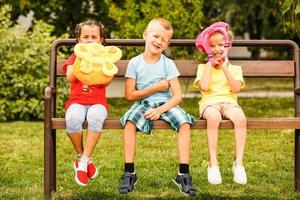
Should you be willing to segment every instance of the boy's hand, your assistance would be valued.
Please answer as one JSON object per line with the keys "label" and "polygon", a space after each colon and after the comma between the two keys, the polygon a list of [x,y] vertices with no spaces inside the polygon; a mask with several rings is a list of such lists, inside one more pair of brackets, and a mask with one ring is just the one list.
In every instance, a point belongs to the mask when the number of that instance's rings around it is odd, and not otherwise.
{"label": "boy's hand", "polygon": [[160,119],[159,118],[161,114],[157,108],[153,109],[155,108],[150,108],[144,113],[144,117],[147,119],[154,120]]}
{"label": "boy's hand", "polygon": [[159,81],[156,85],[156,86],[159,92],[160,91],[168,91],[169,87],[169,82],[166,80],[163,80]]}

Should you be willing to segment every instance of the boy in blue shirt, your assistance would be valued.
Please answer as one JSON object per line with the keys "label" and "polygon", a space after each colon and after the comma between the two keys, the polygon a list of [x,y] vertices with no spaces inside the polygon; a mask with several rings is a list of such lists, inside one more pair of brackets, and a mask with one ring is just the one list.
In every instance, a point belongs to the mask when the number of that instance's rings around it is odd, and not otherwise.
{"label": "boy in blue shirt", "polygon": [[124,146],[125,162],[124,171],[119,188],[120,194],[127,194],[133,191],[138,178],[134,168],[135,149],[136,139],[136,132],[140,131],[151,135],[152,124],[152,120],[162,119],[169,123],[172,128],[178,132],[179,164],[179,170],[178,174],[173,181],[179,187],[181,192],[188,196],[196,196],[196,191],[193,187],[192,183],[192,179],[189,173],[190,141],[190,125],[195,122],[195,118],[187,113],[177,105],[182,102],[180,86],[178,79],[179,73],[174,62],[161,53],[168,47],[173,33],[172,25],[166,20],[162,18],[152,19],[143,34],[145,42],[145,49],[143,53],[133,58],[129,61],[127,70],[125,75],[126,79],[125,94],[127,101],[136,101],[120,120],[121,125],[124,127]]}

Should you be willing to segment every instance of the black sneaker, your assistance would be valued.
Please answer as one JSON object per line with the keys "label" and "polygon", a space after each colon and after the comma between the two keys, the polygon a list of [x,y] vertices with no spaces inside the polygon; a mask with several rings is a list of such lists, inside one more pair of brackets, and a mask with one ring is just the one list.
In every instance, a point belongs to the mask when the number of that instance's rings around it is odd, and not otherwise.
{"label": "black sneaker", "polygon": [[119,190],[120,194],[127,194],[131,192],[133,192],[134,188],[134,187],[136,184],[138,180],[137,175],[135,172],[134,174],[132,173],[127,172],[123,174],[121,178],[121,181],[119,186]]}
{"label": "black sneaker", "polygon": [[177,175],[173,180],[173,181],[179,188],[182,193],[187,196],[193,197],[197,196],[196,195],[197,190],[193,187],[192,182],[192,177],[188,174],[183,174],[181,175]]}

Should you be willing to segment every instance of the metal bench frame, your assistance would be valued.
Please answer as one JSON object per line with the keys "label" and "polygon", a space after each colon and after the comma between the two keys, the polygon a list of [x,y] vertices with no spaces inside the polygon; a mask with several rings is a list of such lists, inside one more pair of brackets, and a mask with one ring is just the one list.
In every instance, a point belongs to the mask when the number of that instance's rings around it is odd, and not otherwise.
{"label": "metal bench frame", "polygon": [[[290,40],[235,40],[232,46],[247,47],[289,47],[293,52],[293,60],[279,60],[273,61],[257,60],[235,60],[231,63],[238,64],[242,66],[245,77],[294,77],[294,87],[295,117],[289,118],[247,118],[247,129],[273,129],[277,128],[284,129],[295,129],[295,134],[294,143],[295,147],[294,158],[294,167],[295,191],[300,192],[300,101],[300,81],[299,48],[297,44]],[[59,47],[64,46],[70,46],[75,44],[75,39],[61,39],[52,43],[50,55],[50,82],[48,86],[45,90],[44,97],[45,104],[44,111],[44,194],[46,198],[51,198],[51,192],[56,191],[56,129],[65,129],[65,122],[64,118],[56,118],[56,87],[57,77],[64,76],[61,68],[62,61],[57,60],[57,52]],[[176,64],[180,72],[182,77],[195,77],[197,66],[200,62],[192,60],[181,61],[176,59]],[[140,39],[106,39],[107,45],[124,46],[144,46],[144,40]],[[194,46],[194,40],[188,39],[172,39],[169,46]],[[104,125],[104,129],[122,129],[119,123],[118,119],[107,119]],[[123,77],[127,66],[128,60],[122,60],[116,63],[119,68],[118,77]],[[154,123],[154,129],[169,129],[169,125],[163,121],[157,119]],[[206,120],[197,120],[196,124],[190,128],[195,129],[202,129],[206,128]],[[221,120],[220,128],[233,129],[233,124],[228,120]]]}

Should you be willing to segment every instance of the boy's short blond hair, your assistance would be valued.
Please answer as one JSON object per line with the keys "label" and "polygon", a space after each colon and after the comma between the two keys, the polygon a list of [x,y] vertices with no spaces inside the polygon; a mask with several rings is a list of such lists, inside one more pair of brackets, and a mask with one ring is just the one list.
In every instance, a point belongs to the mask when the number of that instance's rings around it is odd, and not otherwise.
{"label": "boy's short blond hair", "polygon": [[159,23],[165,30],[170,31],[173,35],[173,28],[171,23],[167,20],[163,18],[155,18],[153,19],[149,22],[147,26],[147,30],[150,30],[153,25],[154,27],[156,23]]}

